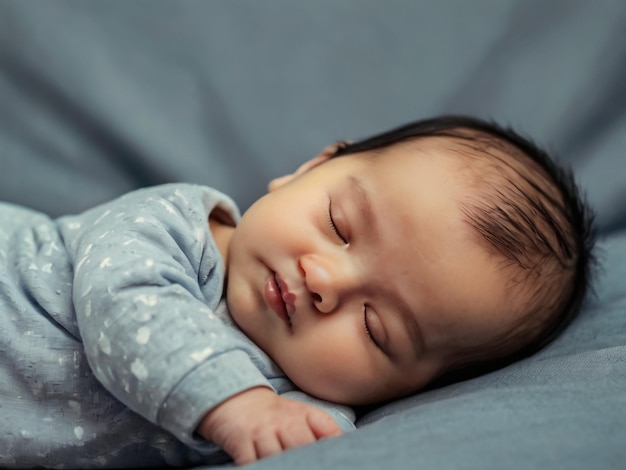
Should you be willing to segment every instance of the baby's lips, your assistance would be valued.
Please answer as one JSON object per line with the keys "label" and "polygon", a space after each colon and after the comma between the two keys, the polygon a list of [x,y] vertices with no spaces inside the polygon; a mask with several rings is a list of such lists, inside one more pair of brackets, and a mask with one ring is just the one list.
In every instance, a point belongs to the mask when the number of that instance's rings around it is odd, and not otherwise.
{"label": "baby's lips", "polygon": [[280,289],[282,298],[285,304],[287,311],[289,315],[293,314],[295,311],[296,293],[290,292],[287,283],[283,280],[277,275],[276,279]]}
{"label": "baby's lips", "polygon": [[282,297],[283,295],[283,300],[288,304],[295,304],[296,296],[294,293],[287,291],[288,292],[283,292]]}

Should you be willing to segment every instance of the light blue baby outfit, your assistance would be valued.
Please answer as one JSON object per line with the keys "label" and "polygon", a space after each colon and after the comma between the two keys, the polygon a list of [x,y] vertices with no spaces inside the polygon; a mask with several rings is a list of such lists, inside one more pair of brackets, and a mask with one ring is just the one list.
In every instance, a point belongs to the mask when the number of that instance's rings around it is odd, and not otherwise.
{"label": "light blue baby outfit", "polygon": [[226,456],[214,445],[192,433],[205,412],[237,392],[259,385],[269,385],[282,395],[316,404],[330,412],[345,431],[353,428],[354,415],[350,409],[316,400],[298,391],[279,368],[234,325],[221,298],[225,268],[208,226],[208,215],[217,206],[236,222],[240,215],[231,199],[213,189],[196,185],[172,184],[135,191],[81,214],[53,220],[42,214],[10,204],[0,204],[0,452],[0,467],[107,468],[203,464],[223,462]]}

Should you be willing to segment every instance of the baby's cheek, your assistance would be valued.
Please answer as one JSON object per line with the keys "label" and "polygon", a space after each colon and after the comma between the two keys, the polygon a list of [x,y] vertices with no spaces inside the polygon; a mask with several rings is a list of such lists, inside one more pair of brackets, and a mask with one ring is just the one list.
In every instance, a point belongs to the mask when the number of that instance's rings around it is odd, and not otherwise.
{"label": "baby's cheek", "polygon": [[375,383],[379,382],[375,368],[367,353],[359,347],[351,347],[344,341],[339,340],[333,341],[312,341],[307,345],[300,344],[298,350],[284,356],[284,366],[279,365],[296,385],[305,392],[325,400],[347,404],[351,403],[360,402],[365,390],[371,390]]}

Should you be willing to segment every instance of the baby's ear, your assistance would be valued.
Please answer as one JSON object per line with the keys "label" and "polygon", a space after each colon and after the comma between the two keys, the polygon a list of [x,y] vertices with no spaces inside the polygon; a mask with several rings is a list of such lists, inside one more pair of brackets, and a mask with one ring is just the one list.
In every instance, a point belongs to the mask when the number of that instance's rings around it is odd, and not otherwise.
{"label": "baby's ear", "polygon": [[268,190],[271,192],[276,190],[303,174],[323,163],[335,155],[338,149],[345,146],[347,142],[337,142],[337,143],[330,145],[325,148],[315,157],[309,160],[303,164],[293,173],[271,180],[268,186]]}

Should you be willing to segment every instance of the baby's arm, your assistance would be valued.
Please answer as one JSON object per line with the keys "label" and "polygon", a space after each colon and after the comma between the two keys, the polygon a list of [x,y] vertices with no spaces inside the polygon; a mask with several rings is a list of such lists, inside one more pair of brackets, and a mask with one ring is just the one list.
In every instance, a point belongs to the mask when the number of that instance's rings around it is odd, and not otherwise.
{"label": "baby's arm", "polygon": [[280,396],[268,389],[260,387],[247,390],[227,400],[208,413],[201,422],[197,430],[200,435],[216,443],[230,455],[237,464],[246,464],[291,448],[311,443],[319,439],[341,435],[341,430],[337,423],[328,413],[317,407]]}
{"label": "baby's arm", "polygon": [[207,243],[209,232],[206,208],[185,199],[180,191],[161,187],[128,194],[121,199],[95,209],[77,218],[65,219],[65,232],[75,251],[74,303],[82,338],[90,365],[97,378],[115,397],[137,413],[171,432],[182,441],[200,450],[208,444],[194,436],[194,431],[221,447],[240,464],[341,432],[333,418],[320,408],[278,396],[250,359],[240,338],[206,306],[216,305],[221,293],[210,287],[211,270],[221,269],[219,260],[210,262],[212,246]]}
{"label": "baby's arm", "polygon": [[198,424],[207,412],[234,395],[253,387],[271,387],[249,358],[240,339],[210,309],[220,300],[222,285],[212,285],[213,270],[221,269],[219,262],[206,260],[216,256],[207,240],[210,236],[205,208],[201,204],[210,194],[193,197],[197,188],[188,193],[162,187],[132,193],[119,200],[96,209],[76,218],[61,220],[65,238],[75,253],[73,298],[82,340],[91,369],[100,382],[119,400],[134,411],[171,432],[184,442],[197,448],[209,445],[192,435]]}

